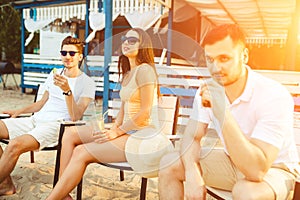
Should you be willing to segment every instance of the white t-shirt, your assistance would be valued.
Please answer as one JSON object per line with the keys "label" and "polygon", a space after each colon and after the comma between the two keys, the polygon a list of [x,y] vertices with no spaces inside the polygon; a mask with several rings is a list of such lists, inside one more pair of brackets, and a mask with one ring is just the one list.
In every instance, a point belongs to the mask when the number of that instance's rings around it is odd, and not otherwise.
{"label": "white t-shirt", "polygon": [[[284,86],[277,82],[252,71],[249,67],[248,70],[248,77],[245,89],[241,96],[235,100],[231,105],[227,99],[228,107],[243,133],[245,134],[247,138],[255,138],[270,144],[278,148],[279,152],[278,157],[274,163],[280,163],[293,164],[298,162],[298,155],[294,139],[293,126],[293,113],[294,105],[293,100],[290,94]],[[199,88],[196,94],[193,105],[193,112],[189,118],[205,123],[212,123],[216,130],[225,148],[225,152],[228,154],[224,141],[220,126],[213,114],[212,110],[209,108],[204,108],[201,103],[200,88]]]}
{"label": "white t-shirt", "polygon": [[[49,98],[45,105],[43,106],[41,110],[37,112],[33,115],[34,119],[38,122],[44,122],[55,121],[63,119],[69,120],[70,118],[67,107],[65,99],[65,95],[62,94],[63,91],[57,86],[54,85],[53,76],[53,72],[51,72],[45,82],[41,87],[45,90],[49,92]],[[73,95],[75,102],[79,102],[78,101],[80,97],[88,97],[94,99],[95,95],[96,88],[95,83],[92,78],[88,77],[84,72],[76,78],[70,78],[66,77],[68,80],[69,85]],[[60,73],[61,68],[57,72]]]}

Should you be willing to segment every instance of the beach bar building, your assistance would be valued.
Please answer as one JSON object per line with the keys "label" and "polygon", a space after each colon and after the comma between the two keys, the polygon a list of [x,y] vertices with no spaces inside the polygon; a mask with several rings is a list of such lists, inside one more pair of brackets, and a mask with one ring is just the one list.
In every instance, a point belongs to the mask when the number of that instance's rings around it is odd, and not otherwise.
{"label": "beach bar building", "polygon": [[[54,67],[62,67],[58,53],[61,40],[67,35],[73,35],[87,42],[85,50],[87,56],[86,63],[92,76],[97,84],[97,95],[103,96],[103,106],[106,111],[109,97],[109,89],[113,89],[115,85],[112,80],[118,79],[112,72],[115,68],[109,69],[110,64],[116,60],[115,53],[119,38],[118,33],[131,27],[140,27],[144,29],[152,28],[153,38],[162,41],[161,49],[156,56],[160,56],[163,48],[168,49],[165,62],[168,66],[173,64],[172,57],[178,57],[187,61],[185,64],[196,66],[205,66],[205,62],[200,59],[203,55],[203,51],[178,39],[176,32],[186,36],[199,44],[207,32],[214,26],[225,23],[235,23],[242,27],[246,33],[251,55],[249,61],[252,67],[262,69],[300,71],[299,29],[300,23],[300,0],[237,0],[233,1],[217,0],[76,0],[16,0],[11,3],[16,8],[22,10],[22,68],[21,85],[23,92],[27,88],[36,88],[38,83],[42,83],[49,72]],[[38,43],[36,41],[37,31],[39,35]],[[114,24],[119,20],[120,24]]]}
{"label": "beach bar building", "polygon": [[[116,57],[112,57],[112,22],[119,16],[125,17],[130,24],[122,28],[139,27],[146,29],[152,26],[164,13],[168,11],[169,3],[164,1],[114,0],[54,0],[16,0],[11,3],[16,9],[20,9],[22,14],[21,45],[22,56],[21,63],[21,86],[23,93],[28,88],[37,88],[38,85],[44,82],[47,75],[54,67],[58,68],[63,67],[60,60],[59,51],[62,39],[69,35],[75,36],[86,42],[85,51],[86,59],[83,65],[85,72],[90,72],[97,85],[97,96],[103,96],[104,111],[106,110],[109,94],[108,89],[116,86],[110,86],[109,77],[109,66],[113,59],[116,60]],[[95,34],[100,31],[105,32],[101,41],[94,42]]]}

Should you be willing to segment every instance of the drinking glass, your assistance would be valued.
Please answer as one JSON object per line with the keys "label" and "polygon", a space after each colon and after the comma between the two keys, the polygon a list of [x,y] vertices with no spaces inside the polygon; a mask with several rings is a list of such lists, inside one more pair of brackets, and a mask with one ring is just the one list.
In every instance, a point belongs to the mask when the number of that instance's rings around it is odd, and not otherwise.
{"label": "drinking glass", "polygon": [[94,116],[90,119],[89,123],[92,128],[92,134],[93,136],[99,134],[101,134],[104,129],[104,120],[102,116],[102,114],[98,114]]}

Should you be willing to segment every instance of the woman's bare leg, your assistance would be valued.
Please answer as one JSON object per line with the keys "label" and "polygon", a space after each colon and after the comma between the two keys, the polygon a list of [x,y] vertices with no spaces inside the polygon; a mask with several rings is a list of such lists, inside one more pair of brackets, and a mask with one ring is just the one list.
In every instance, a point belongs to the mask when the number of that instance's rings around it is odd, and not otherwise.
{"label": "woman's bare leg", "polygon": [[109,142],[104,143],[100,144],[94,142],[81,145],[78,145],[74,150],[68,165],[65,169],[58,182],[49,196],[46,200],[51,200],[62,199],[68,196],[69,193],[75,188],[82,178],[86,168],[90,163],[101,162],[119,162],[126,161],[125,153],[124,151],[126,140],[127,142],[128,135],[124,135]]}
{"label": "woman's bare leg", "polygon": [[62,140],[62,146],[61,153],[60,166],[59,175],[60,177],[63,173],[70,160],[74,150],[76,146],[84,143],[93,141],[92,137],[91,136],[90,128],[87,126],[75,126],[73,127],[67,127],[65,130]]}
{"label": "woman's bare leg", "polygon": [[[71,158],[74,150],[76,146],[89,142],[93,140],[91,132],[90,127],[86,126],[75,126],[73,127],[67,127],[65,130],[62,140],[62,144],[61,155],[59,173],[59,177],[61,177]],[[68,193],[64,198],[64,200],[72,200],[72,198]]]}

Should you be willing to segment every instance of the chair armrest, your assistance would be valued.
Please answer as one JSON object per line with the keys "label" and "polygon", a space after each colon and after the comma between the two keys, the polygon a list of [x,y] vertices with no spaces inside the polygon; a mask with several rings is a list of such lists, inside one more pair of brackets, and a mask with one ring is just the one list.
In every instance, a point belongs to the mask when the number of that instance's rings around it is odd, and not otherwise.
{"label": "chair armrest", "polygon": [[9,117],[11,116],[8,114],[0,113],[0,119],[10,118]]}
{"label": "chair armrest", "polygon": [[[21,114],[17,116],[18,118],[27,117],[33,116],[32,115],[31,113],[23,113],[25,114]],[[10,118],[11,116],[8,114],[0,113],[0,119]]]}
{"label": "chair armrest", "polygon": [[206,186],[206,187],[208,194],[209,194],[216,199],[219,199],[224,200],[222,199],[230,200],[232,199],[232,195],[231,192],[219,189],[214,188],[209,186]]}
{"label": "chair armrest", "polygon": [[76,126],[85,125],[86,123],[86,121],[85,121],[79,120],[81,121],[61,121],[59,122],[63,125],[70,126]]}
{"label": "chair armrest", "polygon": [[32,115],[32,113],[25,113],[21,114],[17,116],[18,118],[27,117],[31,117]]}
{"label": "chair armrest", "polygon": [[168,139],[170,139],[172,141],[178,141],[184,137],[181,135],[167,135]]}

